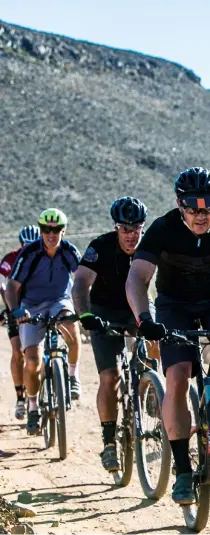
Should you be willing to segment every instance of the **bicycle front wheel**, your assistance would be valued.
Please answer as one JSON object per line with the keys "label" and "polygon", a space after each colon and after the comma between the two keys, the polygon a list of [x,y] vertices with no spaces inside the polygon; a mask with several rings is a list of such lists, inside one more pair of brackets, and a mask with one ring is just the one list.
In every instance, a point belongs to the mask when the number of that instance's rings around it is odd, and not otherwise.
{"label": "bicycle front wheel", "polygon": [[118,458],[120,463],[120,467],[119,471],[113,473],[114,480],[116,485],[120,487],[124,487],[128,485],[130,481],[132,475],[133,465],[133,417],[132,402],[130,396],[127,394],[125,394],[125,383],[122,377],[121,380],[118,398],[118,412],[116,432],[116,443]]}
{"label": "bicycle front wheel", "polygon": [[151,369],[141,376],[139,387],[139,410],[143,435],[140,439],[135,438],[136,463],[139,477],[142,488],[145,494],[148,498],[158,500],[165,494],[168,483],[170,474],[171,456],[171,448],[162,421],[161,410],[164,393],[164,385],[159,375]]}
{"label": "bicycle front wheel", "polygon": [[53,382],[54,398],[56,417],[57,428],[59,451],[61,460],[65,459],[67,455],[67,444],[66,421],[66,417],[65,394],[65,387],[63,366],[62,361],[56,358],[52,360]]}
{"label": "bicycle front wheel", "polygon": [[200,427],[199,414],[199,404],[197,392],[195,387],[191,384],[190,391],[190,401],[191,423],[190,453],[192,468],[194,473],[193,477],[196,500],[195,504],[189,506],[187,505],[183,506],[184,517],[187,527],[192,530],[198,532],[204,529],[208,521],[210,501],[210,492],[208,484],[200,484],[199,477],[199,470],[204,466],[204,450],[202,442],[202,435]]}
{"label": "bicycle front wheel", "polygon": [[56,432],[55,419],[55,415],[49,412],[49,397],[51,394],[47,389],[47,381],[45,377],[43,377],[41,383],[39,397],[39,403],[41,411],[41,428],[43,432],[44,436],[44,440],[46,448],[55,447],[55,436]]}

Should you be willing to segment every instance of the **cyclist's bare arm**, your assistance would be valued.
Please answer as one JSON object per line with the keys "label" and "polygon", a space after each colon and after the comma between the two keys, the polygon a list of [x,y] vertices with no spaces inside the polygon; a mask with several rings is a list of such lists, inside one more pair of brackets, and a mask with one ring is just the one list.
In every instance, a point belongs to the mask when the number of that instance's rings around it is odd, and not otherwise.
{"label": "cyclist's bare arm", "polygon": [[155,265],[145,260],[137,259],[132,262],[129,272],[126,284],[126,293],[128,302],[133,312],[134,316],[138,319],[139,315],[143,312],[149,311],[148,290],[148,286],[151,279],[155,271],[156,267]]}
{"label": "cyclist's bare arm", "polygon": [[9,279],[7,285],[5,293],[5,296],[6,302],[10,310],[17,308],[18,308],[19,304],[19,299],[20,291],[22,284],[19,282],[15,280]]}
{"label": "cyclist's bare arm", "polygon": [[5,295],[6,287],[6,277],[2,274],[0,274],[0,293],[3,300],[6,305]]}
{"label": "cyclist's bare arm", "polygon": [[75,274],[75,278],[74,283],[72,290],[72,294],[74,305],[76,312],[80,315],[89,311],[90,309],[90,290],[96,278],[97,274],[90,269],[84,266],[79,266]]}

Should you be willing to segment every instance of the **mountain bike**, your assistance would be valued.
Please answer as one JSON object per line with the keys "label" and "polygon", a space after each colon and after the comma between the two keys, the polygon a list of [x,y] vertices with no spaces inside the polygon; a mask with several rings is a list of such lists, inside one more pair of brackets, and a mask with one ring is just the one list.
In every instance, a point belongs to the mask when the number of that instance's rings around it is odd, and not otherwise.
{"label": "mountain bike", "polygon": [[55,446],[56,436],[56,426],[57,431],[60,459],[64,460],[67,455],[66,413],[71,407],[71,398],[70,379],[68,371],[68,356],[67,347],[60,329],[59,328],[59,323],[63,325],[65,321],[74,319],[75,315],[69,315],[61,318],[46,316],[44,317],[39,314],[28,319],[27,322],[33,324],[42,323],[46,328],[46,332],[44,340],[43,359],[41,377],[41,383],[39,393],[39,404],[41,411],[41,432],[43,433],[46,448]]}
{"label": "mountain bike", "polygon": [[196,348],[200,364],[196,378],[197,388],[191,384],[189,395],[189,406],[191,414],[190,449],[190,454],[193,473],[193,485],[195,496],[195,504],[182,506],[186,524],[188,528],[198,532],[205,528],[208,520],[210,501],[210,366],[209,364],[207,374],[203,368],[202,353],[205,347],[210,345],[210,341],[204,342],[199,341],[200,337],[210,338],[210,330],[173,330],[168,330],[164,340],[166,343],[187,346],[193,346]]}
{"label": "mountain bike", "polygon": [[[135,447],[136,461],[139,479],[144,492],[147,497],[156,500],[160,499],[165,493],[169,479],[171,463],[171,448],[163,424],[161,414],[161,408],[164,395],[164,384],[157,370],[157,361],[148,357],[145,339],[137,334],[130,362],[126,354],[121,354],[121,375],[118,399],[118,414],[116,430],[116,442],[118,455],[120,463],[120,470],[113,473],[115,484],[119,486],[127,486],[131,478],[133,465],[133,453]],[[114,336],[124,336],[118,329],[129,332],[131,325],[124,325],[116,323],[106,323],[105,328],[107,333]]]}

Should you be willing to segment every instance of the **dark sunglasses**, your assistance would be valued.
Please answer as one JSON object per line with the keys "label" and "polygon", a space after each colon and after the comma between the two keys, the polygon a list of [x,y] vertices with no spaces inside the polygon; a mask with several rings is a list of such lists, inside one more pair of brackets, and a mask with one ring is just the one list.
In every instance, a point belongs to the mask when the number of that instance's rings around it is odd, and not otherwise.
{"label": "dark sunglasses", "polygon": [[53,227],[53,226],[44,225],[40,225],[40,231],[41,233],[50,234],[52,232],[53,234],[57,234],[61,232],[64,228],[65,227],[61,225]]}
{"label": "dark sunglasses", "polygon": [[182,204],[182,206],[187,214],[194,215],[202,214],[205,215],[210,215],[210,207],[204,208],[195,208],[188,206],[183,206]]}

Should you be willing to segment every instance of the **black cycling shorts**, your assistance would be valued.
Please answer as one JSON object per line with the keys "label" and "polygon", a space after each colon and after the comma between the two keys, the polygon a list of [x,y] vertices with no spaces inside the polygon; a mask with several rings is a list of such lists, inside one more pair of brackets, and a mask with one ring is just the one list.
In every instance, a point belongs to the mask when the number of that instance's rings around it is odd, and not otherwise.
{"label": "black cycling shorts", "polygon": [[[194,305],[184,302],[179,302],[172,298],[160,294],[156,299],[155,303],[156,307],[156,321],[164,324],[167,329],[196,329],[195,320],[200,319],[203,329],[210,329],[210,302],[197,303]],[[195,347],[187,346],[179,346],[160,342],[160,349],[163,372],[165,376],[167,368],[179,362],[192,362],[192,378],[196,375],[199,365],[199,357]]]}
{"label": "black cycling shorts", "polygon": [[8,335],[9,339],[11,339],[15,337],[19,336],[19,326],[15,320],[9,312],[8,315],[8,322],[7,327]]}
{"label": "black cycling shorts", "polygon": [[[90,331],[91,341],[97,368],[99,373],[104,370],[111,369],[116,369],[116,368],[120,361],[121,354],[126,351],[126,339],[122,336],[111,336],[107,333],[103,333],[96,331]],[[117,310],[109,309],[100,305],[91,304],[91,312],[100,317],[105,321],[116,323],[130,324],[135,326],[129,330],[130,334],[135,337],[137,327],[135,318],[130,310]],[[150,311],[154,318],[155,310],[153,302],[150,302]]]}

